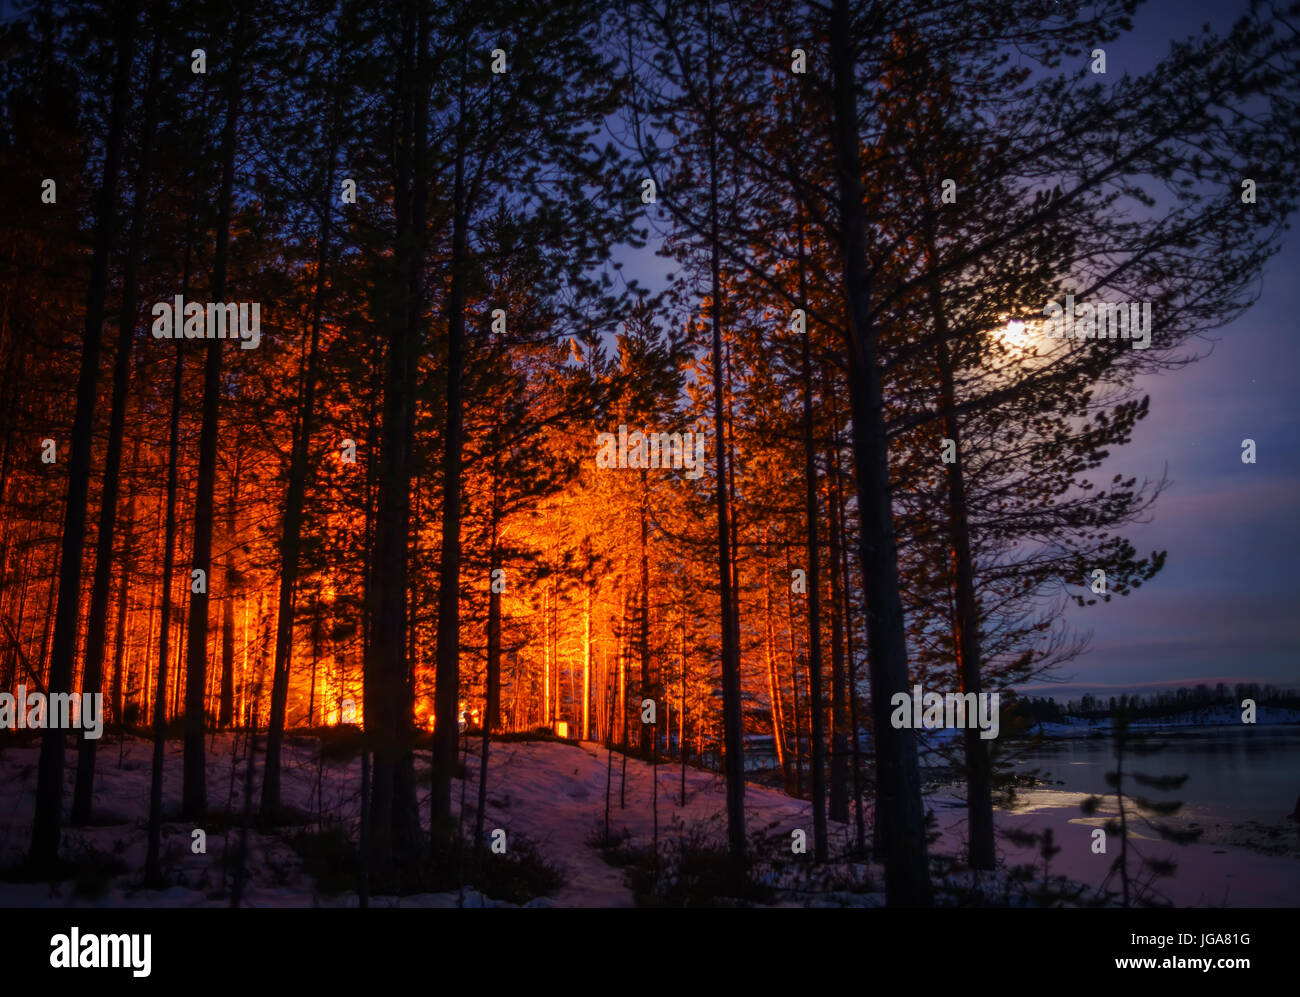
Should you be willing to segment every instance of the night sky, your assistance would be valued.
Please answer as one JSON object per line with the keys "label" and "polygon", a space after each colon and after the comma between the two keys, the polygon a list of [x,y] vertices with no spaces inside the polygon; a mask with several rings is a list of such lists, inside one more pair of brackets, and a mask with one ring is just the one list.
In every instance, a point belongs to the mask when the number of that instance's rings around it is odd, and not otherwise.
{"label": "night sky", "polygon": [[[1266,264],[1256,304],[1237,321],[1188,344],[1205,359],[1181,370],[1143,379],[1140,386],[1151,396],[1151,414],[1137,426],[1131,444],[1115,452],[1097,480],[1115,473],[1158,479],[1167,464],[1171,486],[1157,501],[1152,522],[1125,530],[1141,555],[1153,549],[1170,551],[1164,570],[1131,596],[1083,609],[1071,607],[1065,619],[1093,635],[1091,651],[1061,671],[1071,684],[1053,689],[1054,694],[1088,691],[1114,693],[1163,683],[1262,681],[1291,686],[1300,684],[1296,650],[1300,643],[1300,522],[1296,516],[1300,477],[1296,320],[1300,310],[1300,238],[1292,231],[1285,233],[1282,251]],[[1168,47],[1169,40],[1197,32],[1203,23],[1224,31],[1243,5],[1212,0],[1156,0],[1139,11],[1132,33],[1107,49],[1109,73],[1144,72]],[[1246,437],[1257,442],[1257,463],[1242,464],[1241,444]]]}

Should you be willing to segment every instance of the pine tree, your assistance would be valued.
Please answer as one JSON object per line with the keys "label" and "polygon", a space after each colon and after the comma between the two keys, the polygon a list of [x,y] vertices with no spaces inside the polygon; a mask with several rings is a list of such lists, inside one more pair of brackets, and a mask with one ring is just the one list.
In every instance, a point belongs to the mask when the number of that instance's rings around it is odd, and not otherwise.
{"label": "pine tree", "polygon": [[[111,112],[95,214],[94,245],[86,303],[85,320],[68,477],[54,636],[50,659],[49,694],[66,694],[72,691],[73,667],[78,635],[82,556],[85,536],[96,394],[110,250],[116,226],[115,202],[125,136],[130,74],[134,51],[137,11],[132,1],[115,4],[116,52],[111,89]],[[52,726],[43,731],[30,858],[35,867],[52,870],[57,861],[62,819],[64,732]]]}
{"label": "pine tree", "polygon": [[1114,720],[1113,738],[1116,768],[1104,775],[1112,793],[1090,796],[1081,803],[1084,816],[1093,817],[1107,798],[1114,797],[1117,815],[1106,820],[1104,829],[1107,836],[1119,835],[1119,850],[1100,888],[1105,891],[1112,879],[1118,878],[1123,906],[1170,906],[1168,900],[1162,897],[1155,885],[1158,879],[1173,876],[1177,864],[1171,860],[1144,854],[1130,833],[1129,823],[1139,823],[1163,840],[1185,845],[1199,840],[1203,829],[1179,827],[1159,819],[1177,816],[1183,806],[1181,801],[1155,799],[1142,795],[1129,795],[1126,790],[1126,779],[1130,779],[1142,787],[1158,791],[1177,791],[1187,782],[1188,775],[1153,775],[1135,771],[1125,772],[1125,759],[1131,756],[1148,757],[1158,754],[1166,746],[1132,736],[1129,712],[1123,706]]}

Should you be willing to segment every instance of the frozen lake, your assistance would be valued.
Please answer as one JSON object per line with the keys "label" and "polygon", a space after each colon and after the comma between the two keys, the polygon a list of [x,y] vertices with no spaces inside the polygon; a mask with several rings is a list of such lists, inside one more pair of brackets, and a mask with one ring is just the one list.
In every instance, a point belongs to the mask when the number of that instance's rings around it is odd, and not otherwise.
{"label": "frozen lake", "polygon": [[[1266,725],[1163,731],[1144,738],[1167,746],[1157,755],[1126,757],[1125,770],[1155,775],[1189,775],[1181,790],[1173,793],[1150,793],[1158,799],[1182,799],[1185,804],[1183,813],[1194,818],[1276,823],[1292,812],[1300,792],[1300,725]],[[1109,791],[1104,774],[1114,769],[1113,742],[1109,736],[1056,738],[1029,753],[1015,768],[1022,770],[1037,769],[1054,784],[1053,788],[1066,793],[1101,794]],[[1126,793],[1135,793],[1142,788],[1126,780]]]}

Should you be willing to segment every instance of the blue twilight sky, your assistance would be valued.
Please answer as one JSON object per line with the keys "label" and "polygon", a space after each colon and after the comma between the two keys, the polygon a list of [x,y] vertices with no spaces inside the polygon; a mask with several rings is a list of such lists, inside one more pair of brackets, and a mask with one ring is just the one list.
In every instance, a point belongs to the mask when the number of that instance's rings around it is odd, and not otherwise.
{"label": "blue twilight sky", "polygon": [[[1069,685],[1052,688],[1053,693],[1144,691],[1151,686],[1203,681],[1265,681],[1287,686],[1300,683],[1297,649],[1300,645],[1300,501],[1300,448],[1297,444],[1300,347],[1296,338],[1300,301],[1300,236],[1287,231],[1282,250],[1266,264],[1256,305],[1234,323],[1212,334],[1197,352],[1211,355],[1183,370],[1146,378],[1141,386],[1151,395],[1151,413],[1136,429],[1131,444],[1115,452],[1105,470],[1158,478],[1167,464],[1171,486],[1158,500],[1152,521],[1125,531],[1141,553],[1157,548],[1170,552],[1164,571],[1130,597],[1067,612],[1067,622],[1094,635],[1090,652],[1061,671]],[[1154,0],[1138,11],[1132,34],[1107,47],[1108,72],[1143,72],[1167,49],[1169,40],[1194,33],[1203,23],[1224,30],[1245,5],[1214,0]],[[1246,437],[1257,442],[1257,464],[1242,464],[1241,444]]]}

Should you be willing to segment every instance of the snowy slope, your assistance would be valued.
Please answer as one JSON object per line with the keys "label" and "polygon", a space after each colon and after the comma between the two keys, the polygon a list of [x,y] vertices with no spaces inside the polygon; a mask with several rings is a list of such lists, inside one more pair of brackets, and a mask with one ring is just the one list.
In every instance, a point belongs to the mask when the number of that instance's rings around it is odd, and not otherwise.
{"label": "snowy slope", "polygon": [[[532,901],[535,906],[629,906],[634,899],[621,870],[608,864],[589,842],[604,818],[608,755],[591,743],[513,742],[492,745],[486,827],[528,837],[546,860],[562,869],[568,881],[556,896]],[[229,734],[212,737],[207,761],[210,808],[235,815],[234,827],[227,830],[216,821],[207,829],[207,854],[191,853],[192,827],[171,821],[164,828],[165,865],[182,883],[162,892],[131,890],[134,873],[117,876],[95,901],[75,896],[70,884],[0,883],[0,904],[15,906],[58,905],[222,906],[229,902],[221,891],[223,851],[237,848],[242,801],[244,737]],[[95,827],[65,831],[65,853],[88,845],[118,855],[130,871],[144,867],[151,743],[105,738],[100,749]],[[1179,904],[1294,905],[1300,902],[1300,861],[1289,855],[1259,855],[1239,849],[1196,845],[1211,872],[1174,878],[1170,894]],[[358,760],[318,765],[315,740],[292,738],[286,742],[283,803],[354,828],[359,810],[360,766]],[[296,854],[276,835],[250,832],[248,903],[257,906],[354,905],[356,897],[319,895]],[[30,834],[38,748],[37,743],[0,752],[0,863],[7,867],[22,858]],[[686,806],[679,806],[680,767],[665,764],[657,767],[660,840],[698,822],[723,839],[724,786],[713,774],[688,768]],[[1053,825],[1063,849],[1052,870],[1095,885],[1104,874],[1105,858],[1091,855],[1089,829],[1101,819],[1064,819],[1057,800],[1054,809],[1029,806],[998,816],[999,825],[1033,829]],[[774,850],[788,852],[793,829],[805,829],[811,846],[810,804],[750,783],[745,797],[748,832],[765,834]],[[628,759],[625,806],[618,805],[622,756],[613,756],[611,828],[629,832],[635,844],[650,843],[654,776],[651,765]],[[964,813],[953,801],[933,799],[942,836],[931,851],[961,855]],[[882,893],[846,894],[841,881],[829,895],[784,894],[778,902],[881,904]],[[169,742],[164,787],[165,812],[175,814],[180,800],[181,743]],[[457,893],[374,899],[375,905],[456,906]],[[477,740],[469,741],[467,800],[473,801],[477,784]],[[1011,863],[1030,862],[1035,856],[1000,841],[1000,854]],[[830,822],[833,855],[849,839],[852,827]],[[427,787],[428,755],[417,756],[417,774]],[[66,800],[70,800],[76,754],[69,753]],[[466,905],[496,904],[468,891]],[[461,783],[453,785],[453,806],[459,808]],[[881,869],[871,868],[872,879],[882,882]],[[420,811],[428,819],[426,789]],[[1188,863],[1188,848],[1175,856]]]}

